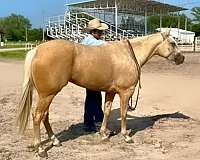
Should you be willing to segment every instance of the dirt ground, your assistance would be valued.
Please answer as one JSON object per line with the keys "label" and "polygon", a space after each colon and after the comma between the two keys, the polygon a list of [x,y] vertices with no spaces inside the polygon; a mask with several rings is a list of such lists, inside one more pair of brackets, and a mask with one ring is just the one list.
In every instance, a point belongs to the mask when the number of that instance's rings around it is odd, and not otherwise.
{"label": "dirt ground", "polygon": [[[161,58],[156,57],[143,67],[142,72],[142,88],[137,109],[134,111],[129,111],[127,120],[129,129],[132,129],[132,138],[134,143],[128,144],[124,142],[122,137],[119,132],[120,130],[119,105],[119,99],[116,95],[114,102],[109,124],[109,129],[117,131],[117,135],[111,137],[109,141],[102,142],[98,134],[89,134],[83,131],[83,110],[85,91],[84,89],[71,84],[64,88],[54,100],[50,108],[50,121],[56,134],[62,143],[62,147],[51,147],[48,142],[44,145],[48,151],[48,160],[102,160],[156,160],[200,160],[200,64],[200,55],[196,54],[186,54],[186,61],[183,65],[177,66]],[[28,145],[32,143],[32,130],[30,126],[25,135],[21,136],[17,134],[17,129],[15,123],[17,105],[20,95],[23,76],[23,61],[13,61],[0,59],[0,160],[17,160],[40,159],[29,149]],[[42,126],[42,140],[48,139]]]}

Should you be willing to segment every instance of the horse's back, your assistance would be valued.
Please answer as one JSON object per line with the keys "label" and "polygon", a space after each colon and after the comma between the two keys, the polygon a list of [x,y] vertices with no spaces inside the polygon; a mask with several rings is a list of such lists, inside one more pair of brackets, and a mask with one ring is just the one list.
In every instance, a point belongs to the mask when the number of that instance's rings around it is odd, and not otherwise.
{"label": "horse's back", "polygon": [[44,43],[38,46],[37,49],[35,57],[33,58],[32,65],[32,75],[34,83],[36,86],[37,90],[41,93],[47,94],[51,94],[51,92],[58,92],[62,87],[66,85],[71,76],[72,65],[74,54],[74,46],[73,42],[71,42],[63,40],[53,40]]}

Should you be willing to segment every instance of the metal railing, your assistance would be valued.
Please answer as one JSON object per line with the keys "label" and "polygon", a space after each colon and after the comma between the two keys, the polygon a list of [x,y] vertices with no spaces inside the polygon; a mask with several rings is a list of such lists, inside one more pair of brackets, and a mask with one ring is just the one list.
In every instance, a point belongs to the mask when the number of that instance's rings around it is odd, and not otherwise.
{"label": "metal railing", "polygon": [[[97,17],[95,17],[85,12],[81,12],[73,13],[67,12],[63,15],[60,15],[52,17],[49,17],[47,21],[46,22],[46,26],[47,36],[48,36],[54,39],[66,39],[75,41],[79,41],[85,37],[84,29],[87,25],[87,23],[92,19]],[[107,30],[105,39],[107,40],[111,40],[122,39],[131,38],[139,36],[143,36],[141,35],[135,35],[119,28],[117,30],[117,36],[116,33],[116,29],[115,25],[109,23],[101,20],[101,22],[102,22],[106,23],[109,27],[109,29]]]}

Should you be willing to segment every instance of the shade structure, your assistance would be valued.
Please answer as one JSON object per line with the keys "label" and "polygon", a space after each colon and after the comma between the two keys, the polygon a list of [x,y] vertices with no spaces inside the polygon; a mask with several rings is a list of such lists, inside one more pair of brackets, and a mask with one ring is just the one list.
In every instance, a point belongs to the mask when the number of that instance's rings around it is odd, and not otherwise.
{"label": "shade structure", "polygon": [[66,5],[70,7],[84,8],[99,9],[99,10],[103,8],[111,9],[116,7],[115,4],[117,4],[118,12],[119,13],[125,13],[137,15],[144,15],[145,12],[149,13],[147,14],[149,15],[153,15],[163,13],[176,12],[186,10],[186,8],[181,7],[164,3],[159,2],[154,0],[93,0],[83,1],[77,2],[70,0]]}

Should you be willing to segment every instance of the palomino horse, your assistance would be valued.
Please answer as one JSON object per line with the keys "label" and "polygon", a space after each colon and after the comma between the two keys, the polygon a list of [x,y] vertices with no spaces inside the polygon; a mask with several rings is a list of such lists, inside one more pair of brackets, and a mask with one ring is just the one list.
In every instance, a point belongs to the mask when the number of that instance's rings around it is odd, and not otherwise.
{"label": "palomino horse", "polygon": [[[40,131],[40,123],[43,122],[48,134],[54,145],[59,145],[60,143],[54,134],[49,123],[48,115],[49,107],[53,99],[60,90],[70,82],[82,87],[87,88],[92,90],[105,91],[104,119],[100,131],[103,137],[107,137],[107,124],[111,109],[112,104],[115,94],[119,94],[120,99],[121,119],[121,132],[124,136],[127,142],[131,141],[126,128],[126,118],[129,99],[133,94],[139,78],[138,66],[142,67],[152,56],[157,55],[173,60],[178,64],[183,63],[185,57],[180,54],[175,41],[168,33],[158,33],[138,38],[130,39],[129,42],[125,41],[112,42],[99,46],[87,46],[63,40],[53,40],[42,44],[28,53],[25,62],[25,75],[22,98],[21,98],[19,106],[19,114],[18,119],[20,131],[24,132],[27,124],[32,102],[32,91],[35,87],[39,96],[36,108],[33,113],[34,145],[41,157],[46,154],[41,144]],[[135,50],[131,53],[131,46]],[[133,58],[133,54],[135,54],[136,59]]]}

